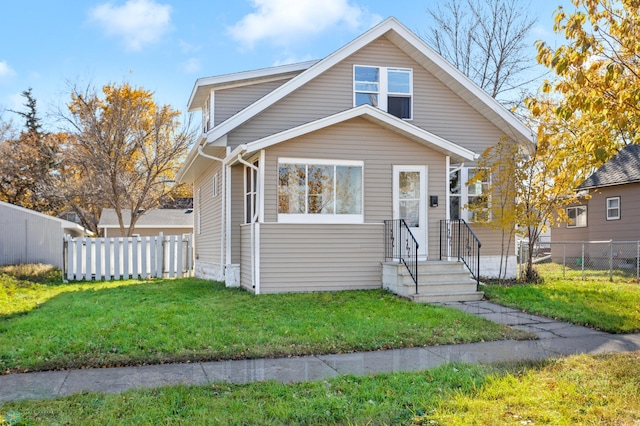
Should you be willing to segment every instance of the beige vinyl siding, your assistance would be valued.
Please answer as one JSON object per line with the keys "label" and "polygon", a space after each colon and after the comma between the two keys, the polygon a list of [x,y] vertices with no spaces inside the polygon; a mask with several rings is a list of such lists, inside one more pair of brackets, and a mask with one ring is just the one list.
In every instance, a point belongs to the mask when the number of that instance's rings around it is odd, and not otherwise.
{"label": "beige vinyl siding", "polygon": [[413,119],[411,123],[451,141],[479,153],[483,152],[485,148],[498,142],[503,133],[484,117],[417,63],[386,38],[381,37],[286,97],[229,134],[228,144],[232,147],[342,111],[353,107],[353,65],[370,65],[409,68],[413,69],[414,88],[413,99]]}
{"label": "beige vinyl siding", "polygon": [[232,262],[235,263],[240,263],[240,286],[253,292],[252,272],[253,270],[253,254],[251,250],[251,234],[252,228],[250,224],[245,224],[237,227],[239,232],[234,232],[235,236],[234,241],[238,241],[233,247],[238,247],[238,262]]}
{"label": "beige vinyl siding", "polygon": [[[392,198],[393,194],[392,179],[394,165],[428,165],[427,195],[437,195],[439,199],[439,207],[427,207],[427,216],[429,231],[429,256],[437,256],[439,221],[445,218],[447,182],[447,174],[445,170],[445,156],[424,145],[406,138],[361,118],[357,118],[274,146],[267,151],[265,162],[265,222],[277,222],[277,174],[279,157],[288,157],[309,159],[342,160],[364,161],[364,223],[382,224],[385,219],[392,219]],[[351,238],[348,234],[336,241],[336,245],[342,244],[344,239]]]}
{"label": "beige vinyl siding", "polygon": [[[384,256],[383,231],[383,224],[343,225],[269,224],[260,225],[261,246],[260,293],[269,293],[295,291],[325,291],[381,288],[381,262]],[[245,268],[243,261],[242,280],[244,285]],[[248,245],[243,239],[243,252]],[[249,268],[250,262],[246,261]]]}
{"label": "beige vinyl siding", "polygon": [[237,165],[231,168],[231,188],[232,192],[231,209],[231,263],[235,264],[239,264],[241,259],[240,240],[240,226],[245,223],[244,216],[244,165]]}
{"label": "beige vinyl siding", "polygon": [[[623,241],[640,240],[640,202],[640,183],[629,184],[607,187],[590,190],[591,198],[580,205],[587,205],[587,227],[577,228],[569,228],[563,223],[552,229],[552,241]],[[620,220],[606,220],[606,198],[620,197]]]}
{"label": "beige vinyl siding", "polygon": [[[194,197],[200,189],[200,227],[201,233],[197,234],[197,215],[198,213],[197,196],[194,200],[194,224],[195,252],[196,259],[206,262],[217,264],[221,264],[221,240],[222,236],[221,221],[223,193],[222,178],[222,169],[221,162],[217,161],[211,160],[211,165],[198,177],[194,183]],[[213,175],[218,174],[219,189],[220,193],[217,197],[213,198]]]}
{"label": "beige vinyl siding", "polygon": [[246,107],[283,84],[290,79],[284,79],[282,80],[274,81],[227,89],[219,90],[214,93],[214,125],[218,125]]}

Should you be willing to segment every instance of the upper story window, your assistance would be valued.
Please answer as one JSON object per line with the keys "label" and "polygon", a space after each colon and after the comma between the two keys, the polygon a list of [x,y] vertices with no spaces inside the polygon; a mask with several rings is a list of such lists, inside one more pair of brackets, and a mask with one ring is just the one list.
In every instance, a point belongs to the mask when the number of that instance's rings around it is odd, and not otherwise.
{"label": "upper story window", "polygon": [[205,134],[212,128],[211,111],[211,101],[213,95],[209,94],[202,109],[202,129]]}
{"label": "upper story window", "polygon": [[620,197],[612,197],[606,199],[606,220],[620,220],[621,214]]}
{"label": "upper story window", "polygon": [[357,161],[284,159],[279,160],[278,171],[278,220],[283,222],[306,223],[361,223],[363,219],[363,163]]}
{"label": "upper story window", "polygon": [[575,206],[573,207],[569,207],[566,209],[567,219],[568,217],[567,228],[587,227],[587,206]]}
{"label": "upper story window", "polygon": [[354,106],[358,106],[368,104],[388,112],[396,117],[409,120],[412,119],[412,92],[413,88],[412,73],[411,69],[366,66],[354,66]]}

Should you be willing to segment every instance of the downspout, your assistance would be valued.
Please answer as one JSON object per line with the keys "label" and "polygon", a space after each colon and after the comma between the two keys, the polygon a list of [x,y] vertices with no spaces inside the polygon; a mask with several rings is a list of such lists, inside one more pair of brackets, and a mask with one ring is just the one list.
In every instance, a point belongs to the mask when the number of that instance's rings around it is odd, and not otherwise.
{"label": "downspout", "polygon": [[204,157],[212,160],[219,161],[222,165],[222,173],[221,180],[224,190],[224,194],[221,194],[222,199],[221,204],[221,231],[224,233],[221,235],[220,248],[220,263],[224,277],[226,282],[226,268],[225,255],[226,227],[225,229],[226,195],[227,189],[225,177],[226,173],[226,168],[224,165],[224,159],[220,158],[204,153],[203,145],[198,145],[198,154]]}
{"label": "downspout", "polygon": [[[256,295],[260,295],[260,281],[256,275],[256,237],[256,223],[259,214],[259,210],[254,204],[254,210],[250,225],[251,229],[250,231],[251,237],[251,252],[252,256],[251,267],[251,275],[254,286],[254,291]],[[243,159],[241,154],[238,154],[237,161],[242,164],[250,168],[256,172],[256,183],[255,181],[256,188],[253,188],[258,196],[260,196],[257,190],[259,186],[259,168]],[[258,204],[258,197],[256,197],[256,204]],[[258,231],[259,233],[259,226]]]}

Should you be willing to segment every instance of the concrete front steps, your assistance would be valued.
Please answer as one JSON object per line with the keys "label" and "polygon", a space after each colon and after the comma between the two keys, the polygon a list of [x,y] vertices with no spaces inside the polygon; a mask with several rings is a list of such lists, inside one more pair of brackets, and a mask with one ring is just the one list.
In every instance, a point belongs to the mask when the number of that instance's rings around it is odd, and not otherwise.
{"label": "concrete front steps", "polygon": [[395,262],[383,262],[382,267],[382,284],[384,288],[400,296],[406,297],[418,303],[455,302],[477,301],[483,299],[484,293],[477,290],[477,283],[471,276],[464,263],[455,261],[420,261],[418,265],[418,291],[417,295],[415,284],[404,264]]}

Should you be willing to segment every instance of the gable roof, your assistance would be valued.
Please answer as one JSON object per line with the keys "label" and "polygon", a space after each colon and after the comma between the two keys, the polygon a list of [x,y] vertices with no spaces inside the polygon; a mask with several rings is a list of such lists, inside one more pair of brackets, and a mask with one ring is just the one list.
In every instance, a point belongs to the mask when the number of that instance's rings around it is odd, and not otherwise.
{"label": "gable roof", "polygon": [[[193,209],[155,209],[144,212],[139,218],[136,223],[135,228],[189,228],[193,227]],[[98,226],[100,228],[119,228],[118,220],[115,209],[109,208],[102,209],[100,220]],[[122,213],[123,217],[124,226],[128,228],[131,218],[131,210],[125,208]]]}
{"label": "gable roof", "polygon": [[234,73],[202,78],[197,79],[189,99],[187,106],[189,112],[199,110],[207,97],[210,90],[245,86],[246,85],[292,78],[296,76],[318,62],[318,60],[303,62],[249,71]]}
{"label": "gable roof", "polygon": [[611,159],[585,180],[577,189],[581,190],[640,182],[640,145],[627,145],[622,149]]}
{"label": "gable roof", "polygon": [[228,158],[233,161],[239,152],[250,153],[261,150],[282,142],[356,118],[363,118],[408,138],[429,146],[445,155],[450,155],[457,161],[472,161],[478,158],[476,153],[396,117],[386,113],[378,108],[368,105],[362,105],[300,126],[277,133],[238,147]]}
{"label": "gable roof", "polygon": [[431,48],[425,42],[394,18],[392,16],[335,52],[311,66],[303,72],[218,125],[207,136],[207,143],[215,141],[321,74],[378,38],[385,36],[467,102],[506,134],[517,140],[533,140],[532,132],[509,111]]}

